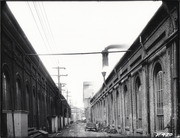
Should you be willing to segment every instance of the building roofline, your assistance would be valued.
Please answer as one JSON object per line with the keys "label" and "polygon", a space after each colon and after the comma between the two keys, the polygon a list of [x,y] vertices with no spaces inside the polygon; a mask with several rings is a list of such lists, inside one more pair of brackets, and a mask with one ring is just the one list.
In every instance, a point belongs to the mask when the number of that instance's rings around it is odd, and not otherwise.
{"label": "building roofline", "polygon": [[[25,53],[30,54],[27,52],[32,52],[33,54],[37,54],[35,50],[26,36],[24,32],[17,21],[15,17],[8,6],[6,1],[2,7],[2,11],[1,18],[2,20],[6,18],[8,19],[8,23],[6,24],[1,24],[4,26],[1,28],[7,28],[13,29],[10,31],[16,34],[16,41],[20,44],[18,45],[21,47],[24,45],[26,46],[26,48],[22,48],[24,52]],[[39,68],[40,68],[41,71],[40,72],[45,76],[47,83],[48,81],[52,84],[53,88],[51,87],[52,88],[55,95],[59,95],[59,90],[56,85],[52,78],[47,70],[39,57],[40,56],[29,56],[29,59],[32,59],[32,65],[34,61],[35,63],[36,64],[40,64]],[[60,96],[62,96],[64,97],[61,93]],[[15,39],[13,36],[11,37],[14,39]],[[69,106],[67,102],[65,103]]]}
{"label": "building roofline", "polygon": [[[161,20],[168,16],[168,14],[164,8],[163,3],[154,14],[152,17],[141,32],[140,33],[138,36],[129,48],[130,49],[127,49],[131,51],[127,52],[122,56],[113,69],[105,80],[106,85],[111,79],[111,76],[112,78],[114,73],[115,75],[115,71],[119,70],[120,67],[121,69],[123,65],[126,64],[126,63],[133,54],[137,52],[138,48],[141,47],[140,41],[139,38],[143,36],[144,38],[144,40],[141,41],[143,42],[147,41],[145,40],[146,37],[145,36],[151,35],[156,28],[158,28],[158,26],[154,26],[153,25],[156,24],[157,24],[163,21]],[[94,95],[90,101],[91,104],[96,98],[98,98],[98,97],[101,92],[103,88],[104,90],[104,85],[102,85],[98,92]],[[152,27],[152,25],[153,27],[153,29],[151,29]],[[163,12],[163,17],[162,15]],[[149,30],[150,28],[151,30]]]}

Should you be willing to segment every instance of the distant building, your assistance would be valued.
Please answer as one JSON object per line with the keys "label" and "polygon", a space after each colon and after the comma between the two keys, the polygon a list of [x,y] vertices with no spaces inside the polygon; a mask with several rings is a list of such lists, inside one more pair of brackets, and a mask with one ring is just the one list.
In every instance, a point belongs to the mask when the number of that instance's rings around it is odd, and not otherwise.
{"label": "distant building", "polygon": [[90,100],[93,96],[94,92],[94,84],[91,82],[83,82],[83,96],[84,108],[85,116],[87,121],[90,121],[90,117],[91,119],[90,114],[90,108],[91,104],[90,106]]}
{"label": "distant building", "polygon": [[85,118],[84,111],[83,109],[73,106],[71,106],[71,121],[75,122],[79,120],[83,120]]}

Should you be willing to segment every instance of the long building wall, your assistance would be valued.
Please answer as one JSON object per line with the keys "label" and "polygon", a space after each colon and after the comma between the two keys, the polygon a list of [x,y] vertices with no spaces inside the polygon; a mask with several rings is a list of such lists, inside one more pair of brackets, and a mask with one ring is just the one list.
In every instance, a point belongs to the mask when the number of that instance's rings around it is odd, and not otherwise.
{"label": "long building wall", "polygon": [[149,135],[153,136],[157,132],[167,132],[175,134],[180,133],[178,129],[178,116],[177,111],[179,99],[177,92],[177,89],[179,85],[177,81],[178,77],[177,58],[179,51],[178,32],[177,23],[179,19],[178,14],[179,11],[177,2],[169,2],[163,4],[156,13],[129,49],[132,52],[127,52],[120,60],[106,80],[102,87],[91,100],[91,118],[94,123],[99,122],[105,126],[109,125],[111,128],[115,128],[120,133],[127,135]]}
{"label": "long building wall", "polygon": [[1,52],[2,58],[2,62],[1,66],[2,70],[1,76],[2,80],[2,89],[1,94],[2,98],[1,123],[1,131],[0,135],[6,137],[26,137],[28,134],[28,129],[33,127],[37,129],[41,129],[45,130],[49,132],[55,132],[59,129],[63,128],[67,123],[71,113],[70,108],[65,99],[60,93],[58,89],[47,71],[43,65],[39,57],[35,56],[28,56],[27,53],[31,54],[36,53],[28,40],[11,12],[5,2],[1,6],[2,15],[1,13],[2,25],[1,31],[2,39]]}

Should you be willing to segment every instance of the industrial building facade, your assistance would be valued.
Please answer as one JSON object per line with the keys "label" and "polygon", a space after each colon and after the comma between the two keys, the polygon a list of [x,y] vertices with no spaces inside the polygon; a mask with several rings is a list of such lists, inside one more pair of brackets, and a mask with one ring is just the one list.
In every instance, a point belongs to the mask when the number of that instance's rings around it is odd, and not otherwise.
{"label": "industrial building facade", "polygon": [[38,56],[29,56],[26,54],[34,54],[36,53],[31,45],[5,2],[1,2],[1,58],[1,102],[1,119],[0,136],[5,137],[28,137],[28,129],[32,128],[44,130],[50,132],[56,132],[65,126],[68,122],[71,113],[70,108],[66,100],[61,94],[47,71]]}
{"label": "industrial building facade", "polygon": [[105,81],[101,88],[91,100],[91,118],[94,123],[98,122],[105,126],[110,126],[115,128],[120,133],[125,135],[144,136],[154,136],[155,133],[160,132],[167,132],[176,135],[180,133],[180,119],[179,112],[180,108],[179,79],[179,34],[179,24],[178,26],[179,18],[179,3],[175,1],[164,2],[134,42],[129,48],[130,52],[125,53]]}

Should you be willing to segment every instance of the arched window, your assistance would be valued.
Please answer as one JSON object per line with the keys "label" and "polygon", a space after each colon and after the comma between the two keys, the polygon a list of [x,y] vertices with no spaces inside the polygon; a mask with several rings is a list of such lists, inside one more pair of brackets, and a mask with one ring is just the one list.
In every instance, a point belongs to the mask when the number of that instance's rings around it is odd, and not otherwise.
{"label": "arched window", "polygon": [[33,98],[32,102],[33,100],[33,115],[36,115],[36,96],[35,87],[33,87],[33,95],[32,100]]}
{"label": "arched window", "polygon": [[29,101],[30,103],[29,97],[30,99],[29,94],[29,87],[30,86],[26,85],[25,92],[25,100],[26,98],[25,103],[25,108],[28,112],[29,110]]}
{"label": "arched window", "polygon": [[21,100],[22,102],[21,96],[22,88],[21,90],[21,85],[20,78],[17,78],[16,83],[16,92],[15,101],[16,105],[15,103],[15,109],[20,110],[21,108]]}
{"label": "arched window", "polygon": [[37,97],[37,103],[38,109],[37,107],[38,111],[38,128],[41,128],[42,126],[42,112],[41,99],[41,95],[40,90],[38,90]]}
{"label": "arched window", "polygon": [[156,125],[157,130],[163,130],[164,128],[164,119],[163,104],[163,73],[161,65],[158,62],[155,67],[154,74],[154,76],[155,80],[154,78],[155,94],[155,100],[156,116]]}
{"label": "arched window", "polygon": [[44,116],[45,112],[45,97],[42,93],[42,101],[41,99],[42,103],[42,113]]}
{"label": "arched window", "polygon": [[136,123],[137,128],[142,128],[142,105],[141,90],[141,84],[140,79],[141,78],[137,77],[135,83],[135,88],[136,94],[135,92],[136,102],[136,119],[137,125]]}
{"label": "arched window", "polygon": [[67,109],[65,107],[64,112],[64,117],[67,117]]}
{"label": "arched window", "polygon": [[116,114],[117,124],[120,125],[120,120],[119,119],[120,113],[119,115],[120,111],[119,98],[119,92],[117,88],[116,91],[116,106],[115,111],[116,109]]}
{"label": "arched window", "polygon": [[37,106],[36,93],[36,88],[37,87],[33,86],[32,93],[32,110],[33,120],[33,124],[32,122],[33,127],[37,127],[38,125],[37,119],[38,121],[37,114]]}
{"label": "arched window", "polygon": [[50,97],[50,106],[51,110],[50,108],[51,112],[51,115],[55,114],[54,113],[53,103],[53,99],[54,98]]}
{"label": "arched window", "polygon": [[10,87],[10,79],[8,73],[3,73],[2,76],[2,86],[3,96],[2,109],[5,110],[11,109],[11,102]]}
{"label": "arched window", "polygon": [[46,108],[47,106],[46,110],[47,108],[46,112],[47,110],[47,115],[49,115],[49,111],[50,107],[49,106],[50,104],[49,99],[49,95],[47,93],[46,100]]}
{"label": "arched window", "polygon": [[105,98],[103,101],[103,108],[104,106],[103,110],[104,108],[103,114],[104,112],[104,119],[106,116],[106,109]]}
{"label": "arched window", "polygon": [[111,121],[112,125],[114,123],[113,121],[114,117],[113,119],[114,114],[114,110],[113,107],[114,109],[114,104],[113,99],[114,101],[113,94],[112,92],[111,95],[111,103],[110,112],[111,110],[110,115],[112,123]]}
{"label": "arched window", "polygon": [[42,115],[41,113],[42,119],[42,125],[44,125],[45,115],[44,101],[44,96],[45,95],[41,94],[41,109]]}
{"label": "arched window", "polygon": [[128,126],[129,117],[128,114],[128,92],[126,84],[124,87],[124,108],[125,122],[125,126]]}
{"label": "arched window", "polygon": [[41,103],[41,95],[40,90],[37,95],[38,100],[37,98],[38,102],[37,100],[38,104],[38,112],[41,117],[41,112],[42,108]]}

